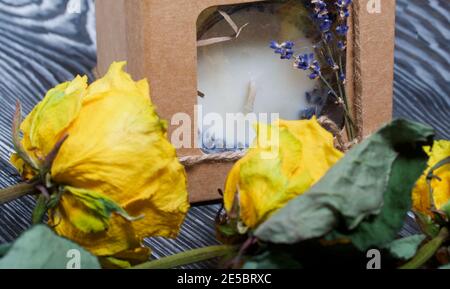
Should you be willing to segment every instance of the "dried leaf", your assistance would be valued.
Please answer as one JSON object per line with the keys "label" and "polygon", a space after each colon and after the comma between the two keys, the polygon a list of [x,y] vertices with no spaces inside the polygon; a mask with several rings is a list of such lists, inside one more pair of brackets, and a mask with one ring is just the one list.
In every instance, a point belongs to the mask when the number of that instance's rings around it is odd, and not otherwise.
{"label": "dried leaf", "polygon": [[[420,175],[420,170],[425,168],[426,156],[421,151],[421,147],[429,142],[434,133],[431,128],[415,123],[404,120],[397,120],[383,128],[359,145],[354,148],[340,161],[309,191],[293,200],[258,228],[255,233],[257,237],[268,242],[293,244],[300,241],[324,236],[334,230],[334,235],[346,236],[354,241],[359,248],[364,248],[371,244],[378,244],[382,240],[387,241],[400,227],[406,214],[411,198],[406,195]],[[398,183],[402,175],[400,171],[404,172],[403,183]],[[389,216],[395,217],[390,220]]]}

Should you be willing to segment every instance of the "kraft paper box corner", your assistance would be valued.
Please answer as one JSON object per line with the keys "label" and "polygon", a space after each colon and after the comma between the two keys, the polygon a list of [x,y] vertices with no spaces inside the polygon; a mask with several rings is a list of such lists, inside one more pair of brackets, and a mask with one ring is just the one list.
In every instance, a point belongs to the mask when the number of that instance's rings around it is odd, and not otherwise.
{"label": "kraft paper box corner", "polygon": [[[96,0],[98,59],[98,70],[101,74],[105,73],[111,62],[121,60],[129,61],[127,69],[135,79],[147,78],[150,82],[152,99],[161,118],[169,120],[176,114],[182,112],[189,115],[194,119],[194,107],[197,103],[197,33],[196,22],[201,12],[212,6],[258,2],[262,0],[172,0],[168,1],[154,0]],[[395,23],[395,0],[381,1],[382,7],[381,13],[374,13],[367,9],[370,0],[355,0],[349,25],[347,71],[348,76],[347,91],[354,109],[360,109],[363,117],[357,121],[363,126],[363,134],[368,135],[392,118],[392,107]],[[190,201],[194,203],[214,200],[219,198],[218,189],[222,189],[228,172],[232,168],[232,163],[205,163],[187,169]],[[178,156],[196,155],[203,154],[199,149],[178,149]],[[197,136],[197,129],[192,127],[192,144]],[[169,135],[177,127],[169,126]]]}

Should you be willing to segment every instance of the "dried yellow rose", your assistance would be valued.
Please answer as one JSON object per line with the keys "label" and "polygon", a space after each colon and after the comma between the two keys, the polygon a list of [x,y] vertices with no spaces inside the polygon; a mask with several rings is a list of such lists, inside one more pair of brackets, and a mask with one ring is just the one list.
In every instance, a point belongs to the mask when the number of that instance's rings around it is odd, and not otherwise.
{"label": "dried yellow rose", "polygon": [[257,139],[244,158],[237,162],[229,174],[225,185],[224,198],[225,209],[230,212],[234,206],[235,199],[239,202],[240,218],[247,227],[254,228],[269,217],[272,213],[286,205],[288,201],[305,192],[323,176],[344,154],[334,148],[332,135],[322,127],[315,118],[311,120],[289,121],[280,120],[271,125],[257,124]]}
{"label": "dried yellow rose", "polygon": [[[21,143],[32,163],[39,167],[61,139],[68,134],[51,166],[50,174],[52,187],[59,186],[61,195],[60,202],[49,214],[49,223],[58,234],[73,240],[99,256],[125,256],[133,253],[148,254],[148,250],[140,249],[142,238],[149,236],[176,237],[189,207],[184,167],[179,163],[174,149],[166,139],[166,125],[157,115],[150,99],[148,83],[145,79],[135,83],[130,76],[123,71],[124,62],[112,64],[106,76],[87,86],[87,77],[76,77],[73,81],[60,84],[48,92],[42,102],[38,104],[21,125],[23,136]],[[16,154],[10,159],[27,180],[36,176],[36,172]]]}
{"label": "dried yellow rose", "polygon": [[450,202],[450,165],[445,165],[433,171],[434,178],[430,182],[431,187],[428,185],[427,176],[432,168],[445,159],[450,157],[450,141],[441,140],[443,141],[435,141],[432,147],[424,147],[425,151],[430,157],[428,163],[428,167],[425,171],[424,175],[419,179],[413,191],[413,209],[424,214],[432,215],[431,209],[441,209]]}

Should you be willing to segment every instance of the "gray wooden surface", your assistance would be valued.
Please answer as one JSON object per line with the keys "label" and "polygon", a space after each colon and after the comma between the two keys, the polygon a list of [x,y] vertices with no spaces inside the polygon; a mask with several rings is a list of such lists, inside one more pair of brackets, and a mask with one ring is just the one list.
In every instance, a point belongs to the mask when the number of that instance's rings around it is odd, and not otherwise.
{"label": "gray wooden surface", "polygon": [[[29,112],[47,90],[58,83],[70,79],[77,74],[89,74],[96,62],[94,1],[90,0],[80,0],[81,5],[79,11],[76,5],[70,7],[72,13],[68,13],[68,0],[0,0],[0,188],[13,184],[20,179],[7,161],[11,152],[10,129],[15,100],[18,99],[23,103],[25,112]],[[435,127],[440,137],[450,138],[450,98],[449,94],[450,36],[450,0],[398,0],[397,39],[395,74],[395,116],[408,118],[428,123]],[[146,244],[152,248],[154,257],[164,256],[192,248],[218,243],[215,239],[213,224],[218,205],[208,205],[192,208],[183,227],[181,234],[176,240],[154,238],[146,240]],[[12,241],[30,225],[30,218],[34,200],[28,196],[10,203],[0,206],[0,244]],[[402,234],[407,234],[416,228],[408,221]],[[190,266],[194,268],[206,267],[212,264],[205,263]]]}

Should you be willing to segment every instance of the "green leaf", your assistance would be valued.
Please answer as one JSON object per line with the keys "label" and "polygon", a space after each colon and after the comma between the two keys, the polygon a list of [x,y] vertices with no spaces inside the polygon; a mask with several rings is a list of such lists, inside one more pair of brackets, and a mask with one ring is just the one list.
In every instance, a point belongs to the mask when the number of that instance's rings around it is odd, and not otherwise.
{"label": "green leaf", "polygon": [[36,171],[40,170],[39,169],[38,165],[35,163],[33,159],[29,157],[22,145],[21,143],[20,134],[20,126],[22,122],[22,108],[21,104],[18,100],[16,103],[16,108],[13,120],[12,133],[12,140],[14,148],[15,151],[20,158],[32,168]]}
{"label": "green leaf", "polygon": [[448,218],[450,219],[450,201],[446,203],[441,209],[441,211],[443,211],[447,217]]}
{"label": "green leaf", "polygon": [[36,202],[36,205],[33,211],[32,216],[32,223],[34,224],[38,224],[42,222],[45,215],[47,211],[47,201],[45,196],[41,194],[38,198]]}
{"label": "green leaf", "polygon": [[367,219],[360,223],[358,227],[353,231],[340,234],[337,230],[335,232],[337,236],[351,239],[354,245],[361,250],[366,250],[371,247],[375,246],[379,247],[394,240],[397,236],[397,234],[402,227],[407,213],[410,210],[412,203],[411,193],[417,180],[418,180],[426,167],[427,158],[422,152],[420,147],[419,151],[408,154],[399,154],[392,167],[389,179],[388,185],[383,195],[383,206],[380,214],[370,219]]}
{"label": "green leaf", "polygon": [[0,247],[0,257],[2,257],[9,251],[12,246],[12,244],[1,244]]}
{"label": "green leaf", "polygon": [[116,258],[112,257],[100,257],[99,260],[102,265],[102,268],[109,269],[123,269],[130,268],[131,266],[130,262]]}
{"label": "green leaf", "polygon": [[416,256],[407,263],[401,266],[400,269],[417,269],[421,267],[427,263],[436,253],[442,245],[444,243],[448,240],[449,236],[449,230],[445,227],[443,227],[437,236],[425,244],[418,250]]}
{"label": "green leaf", "polygon": [[438,224],[436,224],[431,216],[424,214],[420,212],[414,212],[415,216],[416,216],[416,220],[420,227],[422,232],[426,234],[428,237],[433,238],[437,236],[439,232],[440,228]]}
{"label": "green leaf", "polygon": [[290,255],[284,252],[279,252],[265,251],[259,255],[252,257],[245,262],[242,269],[256,269],[260,270],[271,269],[299,269],[302,267],[300,263],[292,258]]}
{"label": "green leaf", "polygon": [[114,213],[118,214],[130,221],[133,221],[139,219],[129,216],[128,214],[122,207],[111,199],[97,192],[93,191],[66,186],[65,188],[66,192],[71,194],[75,201],[81,204],[85,209],[76,214],[74,213],[69,214],[70,222],[80,230],[84,232],[100,232],[108,229],[111,216]]}
{"label": "green leaf", "polygon": [[[321,237],[331,232],[335,235],[340,235],[351,238],[356,244],[361,249],[374,244],[382,245],[393,239],[400,228],[411,202],[410,192],[414,184],[426,167],[426,156],[422,149],[423,145],[430,143],[434,134],[431,128],[415,123],[404,120],[396,120],[384,127],[349,152],[314,186],[306,193],[294,199],[276,213],[267,221],[258,227],[254,235],[267,242],[290,244],[309,239]],[[364,225],[358,228],[364,222]]]}
{"label": "green leaf", "polygon": [[6,254],[0,261],[0,269],[64,269],[68,268],[97,269],[101,268],[97,258],[78,245],[68,240],[55,235],[47,226],[41,225],[36,225],[21,235],[14,243]]}
{"label": "green leaf", "polygon": [[422,234],[418,234],[420,235],[415,235],[396,240],[385,246],[395,258],[399,259],[406,260],[410,259],[415,256],[418,249],[421,244],[426,238],[426,236]]}
{"label": "green leaf", "polygon": [[239,232],[233,227],[229,225],[225,224],[226,225],[219,225],[216,227],[219,233],[223,234],[225,237],[229,237],[234,236],[239,234]]}

